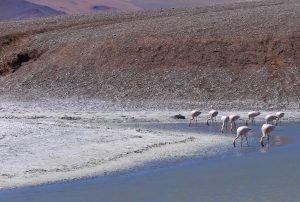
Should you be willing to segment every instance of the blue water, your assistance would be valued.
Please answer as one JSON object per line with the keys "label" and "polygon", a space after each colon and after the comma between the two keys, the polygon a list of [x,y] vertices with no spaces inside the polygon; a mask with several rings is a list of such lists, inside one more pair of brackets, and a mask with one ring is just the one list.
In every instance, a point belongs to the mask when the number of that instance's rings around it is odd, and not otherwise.
{"label": "blue water", "polygon": [[[261,149],[257,143],[257,137],[259,134],[259,124],[254,127],[252,139],[250,143],[251,152],[242,152],[247,151],[247,147],[239,148],[232,148],[232,152],[225,156],[210,158],[205,160],[195,158],[178,160],[166,164],[160,163],[156,163],[161,166],[151,166],[128,172],[114,174],[109,176],[45,185],[41,185],[33,187],[4,190],[0,191],[0,202],[54,202],[80,202],[87,201],[91,202],[108,201],[119,201],[126,202],[143,201],[150,202],[165,201],[247,201],[300,201],[300,123],[283,123],[282,126],[277,127],[271,140],[270,148]],[[204,125],[190,130],[205,130]],[[165,129],[173,128],[172,124],[159,127],[165,127]],[[216,131],[212,126],[209,130]],[[155,126],[148,125],[148,129]]]}

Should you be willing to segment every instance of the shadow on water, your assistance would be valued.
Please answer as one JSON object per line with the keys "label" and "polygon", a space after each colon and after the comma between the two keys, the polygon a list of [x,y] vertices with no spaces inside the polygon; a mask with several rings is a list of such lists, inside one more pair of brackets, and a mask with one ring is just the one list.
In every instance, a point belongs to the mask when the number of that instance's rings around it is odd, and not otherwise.
{"label": "shadow on water", "polygon": [[[299,159],[300,153],[300,135],[298,134],[300,130],[300,123],[285,123],[277,127],[272,134],[269,147],[261,148],[258,143],[260,135],[260,127],[261,123],[251,127],[253,128],[249,137],[250,147],[242,147],[233,148],[230,144],[229,151],[233,154],[237,154],[219,158],[212,158],[208,160],[182,160],[178,159],[170,166],[162,166],[161,169],[152,170],[148,168],[135,170],[130,173],[67,182],[33,187],[0,191],[0,202],[29,202],[39,201],[76,202],[87,201],[91,202],[106,201],[121,201],[125,202],[144,201],[170,201],[174,202],[179,201],[299,201],[300,197],[299,186],[300,188],[300,163]],[[232,133],[227,133],[221,134],[218,127],[211,126],[209,127],[203,124],[196,127],[189,128],[185,122],[175,123],[139,124],[139,128],[150,130],[170,130],[176,132],[206,133],[213,135],[222,135],[232,137],[236,136]]]}

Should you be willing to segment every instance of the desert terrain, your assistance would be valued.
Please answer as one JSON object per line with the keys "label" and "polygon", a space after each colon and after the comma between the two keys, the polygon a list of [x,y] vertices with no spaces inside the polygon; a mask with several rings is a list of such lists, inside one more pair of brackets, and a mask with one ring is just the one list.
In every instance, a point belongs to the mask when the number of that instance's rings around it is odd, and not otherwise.
{"label": "desert terrain", "polygon": [[219,6],[185,9],[158,10],[127,13],[84,15],[56,17],[0,23],[0,75],[1,97],[7,99],[30,100],[64,99],[85,100],[98,100],[140,107],[177,106],[186,107],[196,105],[206,107],[212,105],[227,108],[235,107],[298,108],[300,90],[299,79],[299,52],[300,48],[299,23],[299,11],[300,4],[298,0],[285,1],[271,1],[244,3]]}

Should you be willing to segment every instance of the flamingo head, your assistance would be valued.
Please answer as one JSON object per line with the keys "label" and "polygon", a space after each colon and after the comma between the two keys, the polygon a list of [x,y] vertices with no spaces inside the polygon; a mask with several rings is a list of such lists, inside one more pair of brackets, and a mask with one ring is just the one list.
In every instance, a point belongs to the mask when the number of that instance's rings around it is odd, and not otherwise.
{"label": "flamingo head", "polygon": [[261,139],[260,143],[263,148],[264,146],[263,139],[262,141]]}
{"label": "flamingo head", "polygon": [[236,141],[234,139],[233,144],[233,146],[236,147]]}

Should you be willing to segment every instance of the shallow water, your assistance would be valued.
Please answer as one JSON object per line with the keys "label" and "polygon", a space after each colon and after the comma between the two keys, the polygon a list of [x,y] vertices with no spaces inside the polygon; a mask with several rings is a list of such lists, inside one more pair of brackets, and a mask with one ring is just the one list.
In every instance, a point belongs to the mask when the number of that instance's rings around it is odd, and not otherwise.
{"label": "shallow water", "polygon": [[[300,123],[283,123],[283,125],[277,127],[273,134],[269,148],[261,149],[258,144],[259,128],[259,124],[253,128],[252,135],[249,139],[250,147],[245,146],[241,148],[238,143],[238,147],[229,149],[227,154],[206,159],[200,158],[184,159],[166,163],[153,163],[149,166],[124,173],[118,173],[113,175],[88,179],[24,188],[5,190],[0,191],[0,201],[6,202],[33,201],[62,201],[66,202],[93,201],[202,201],[300,201],[300,163],[299,159],[300,151]],[[167,130],[176,127],[172,124],[147,124],[139,127],[146,128],[161,127]],[[202,131],[208,129],[203,124],[190,130],[197,130]],[[217,135],[219,128],[211,127],[208,130]],[[186,126],[182,125],[177,129],[184,130],[189,130]],[[235,136],[229,133],[223,135]]]}

